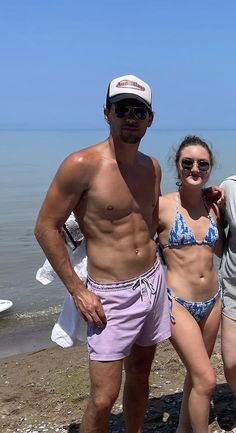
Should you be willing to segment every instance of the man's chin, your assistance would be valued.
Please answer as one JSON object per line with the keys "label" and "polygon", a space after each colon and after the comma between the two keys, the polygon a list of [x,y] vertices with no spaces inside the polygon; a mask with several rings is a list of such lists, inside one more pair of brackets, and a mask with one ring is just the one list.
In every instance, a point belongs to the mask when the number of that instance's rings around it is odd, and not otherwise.
{"label": "man's chin", "polygon": [[136,144],[140,142],[141,138],[138,134],[131,131],[124,131],[121,133],[121,137],[122,141],[131,144]]}

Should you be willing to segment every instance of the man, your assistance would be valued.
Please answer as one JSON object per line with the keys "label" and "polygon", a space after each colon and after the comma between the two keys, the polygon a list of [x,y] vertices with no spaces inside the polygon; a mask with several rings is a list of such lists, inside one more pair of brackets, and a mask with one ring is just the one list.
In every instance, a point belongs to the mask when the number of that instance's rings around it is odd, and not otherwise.
{"label": "man", "polygon": [[[156,244],[153,240],[158,218],[158,199],[160,192],[161,171],[157,160],[138,151],[140,142],[153,120],[150,86],[137,77],[129,75],[113,79],[109,85],[104,113],[105,119],[110,128],[110,136],[102,142],[81,150],[70,155],[62,162],[50,187],[39,214],[35,230],[36,237],[53,267],[73,297],[76,306],[88,323],[88,344],[90,368],[91,390],[87,407],[81,423],[81,433],[107,433],[109,427],[108,422],[110,412],[120,390],[123,362],[126,373],[126,380],[124,390],[124,414],[127,433],[136,433],[141,432],[148,396],[148,381],[156,344],[170,337],[169,312],[163,270],[156,256]],[[87,243],[88,269],[88,278],[86,287],[80,280],[71,266],[65,245],[58,231],[73,210]]]}

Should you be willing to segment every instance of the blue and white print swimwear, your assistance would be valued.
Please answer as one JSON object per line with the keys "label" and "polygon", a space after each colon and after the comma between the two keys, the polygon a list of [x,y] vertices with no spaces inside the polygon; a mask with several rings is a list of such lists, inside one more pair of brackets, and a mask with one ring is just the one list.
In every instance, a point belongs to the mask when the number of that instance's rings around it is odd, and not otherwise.
{"label": "blue and white print swimwear", "polygon": [[174,221],[171,229],[169,233],[168,243],[160,246],[163,248],[167,248],[179,247],[187,245],[194,245],[198,244],[200,245],[205,244],[214,247],[219,238],[219,234],[218,229],[216,223],[214,219],[211,215],[208,209],[208,217],[210,224],[207,232],[203,240],[197,240],[194,234],[191,229],[186,222],[183,216],[179,210],[179,195],[177,192],[176,203],[176,212]]}
{"label": "blue and white print swimwear", "polygon": [[210,311],[214,305],[218,297],[221,296],[222,298],[222,289],[220,285],[219,288],[216,294],[211,298],[209,300],[197,302],[190,302],[183,299],[184,298],[174,296],[172,289],[168,287],[167,290],[168,296],[170,303],[170,315],[172,323],[176,323],[176,319],[174,315],[172,313],[173,303],[174,299],[176,301],[189,311],[190,313],[197,322],[200,322]]}

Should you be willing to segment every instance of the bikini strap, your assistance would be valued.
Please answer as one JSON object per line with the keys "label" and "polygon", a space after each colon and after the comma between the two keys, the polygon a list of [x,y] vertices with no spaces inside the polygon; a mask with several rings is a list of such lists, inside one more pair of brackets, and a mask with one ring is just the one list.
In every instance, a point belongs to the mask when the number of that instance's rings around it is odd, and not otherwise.
{"label": "bikini strap", "polygon": [[180,199],[180,195],[179,190],[176,195],[176,210],[179,210]]}
{"label": "bikini strap", "polygon": [[168,298],[170,302],[170,318],[172,323],[174,324],[176,323],[176,319],[174,315],[173,314],[173,303],[175,299],[176,298],[172,295],[172,291],[171,288],[167,287],[167,290]]}

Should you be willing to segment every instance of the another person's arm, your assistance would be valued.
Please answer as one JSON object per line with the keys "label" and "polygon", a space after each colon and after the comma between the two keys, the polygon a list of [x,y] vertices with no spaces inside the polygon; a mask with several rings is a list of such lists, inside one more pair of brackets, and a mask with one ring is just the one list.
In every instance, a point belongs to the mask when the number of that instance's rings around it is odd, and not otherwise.
{"label": "another person's arm", "polygon": [[220,207],[224,205],[225,201],[225,192],[223,188],[219,186],[209,186],[211,187],[204,188],[203,192],[206,200],[210,202],[210,203],[214,203],[218,206]]}
{"label": "another person's arm", "polygon": [[216,244],[214,251],[214,254],[218,256],[220,258],[222,257],[224,248],[225,240],[225,234],[223,222],[222,217],[222,212],[220,207],[219,209],[216,205],[215,207],[214,205],[217,219],[217,226],[219,234],[219,239]]}

